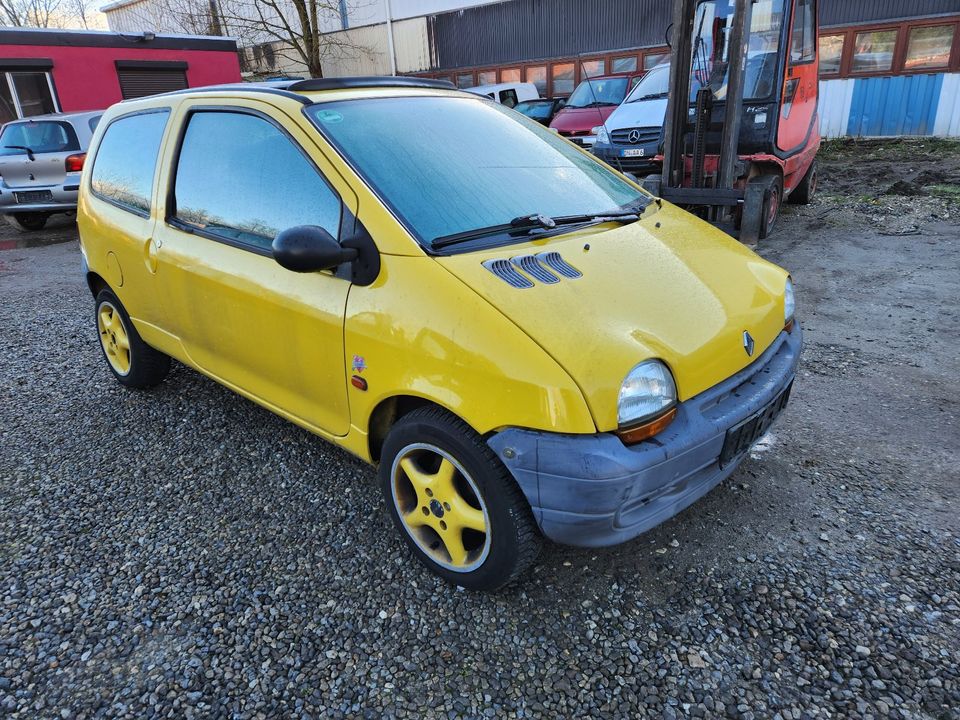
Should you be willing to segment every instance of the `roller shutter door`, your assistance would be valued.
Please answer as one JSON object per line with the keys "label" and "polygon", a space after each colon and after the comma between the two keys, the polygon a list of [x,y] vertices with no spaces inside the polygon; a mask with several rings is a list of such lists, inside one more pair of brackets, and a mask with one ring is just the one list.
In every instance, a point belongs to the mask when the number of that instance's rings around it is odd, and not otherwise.
{"label": "roller shutter door", "polygon": [[137,98],[172,91],[186,89],[188,85],[185,70],[175,69],[164,69],[142,68],[130,69],[118,68],[118,75],[123,99]]}

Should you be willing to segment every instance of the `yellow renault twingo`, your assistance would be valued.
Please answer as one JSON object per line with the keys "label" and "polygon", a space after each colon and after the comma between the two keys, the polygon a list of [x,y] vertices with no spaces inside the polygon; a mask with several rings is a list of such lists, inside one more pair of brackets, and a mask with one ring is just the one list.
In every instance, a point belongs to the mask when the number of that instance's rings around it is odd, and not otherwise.
{"label": "yellow renault twingo", "polygon": [[513,580],[535,559],[542,537],[580,546],[608,545],[630,539],[683,510],[730,474],[787,403],[802,345],[789,275],[690,214],[652,198],[631,181],[546,129],[484,98],[456,91],[446,82],[406,78],[351,78],[206,88],[124,102],[109,109],[98,127],[84,171],[78,213],[86,278],[96,299],[96,323],[107,366],[124,386],[147,387],[165,379],[171,356],[377,466],[387,510],[414,554],[431,570],[451,582],[473,589],[495,589]]}

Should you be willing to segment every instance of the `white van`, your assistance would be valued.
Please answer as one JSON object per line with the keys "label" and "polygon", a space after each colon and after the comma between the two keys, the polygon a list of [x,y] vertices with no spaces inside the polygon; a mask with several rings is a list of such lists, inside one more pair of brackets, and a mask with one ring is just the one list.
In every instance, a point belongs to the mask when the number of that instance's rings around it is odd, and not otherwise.
{"label": "white van", "polygon": [[464,89],[468,92],[486,96],[503,105],[512,108],[522,101],[538,99],[540,95],[534,83],[521,82],[519,83],[502,83],[477,86]]}

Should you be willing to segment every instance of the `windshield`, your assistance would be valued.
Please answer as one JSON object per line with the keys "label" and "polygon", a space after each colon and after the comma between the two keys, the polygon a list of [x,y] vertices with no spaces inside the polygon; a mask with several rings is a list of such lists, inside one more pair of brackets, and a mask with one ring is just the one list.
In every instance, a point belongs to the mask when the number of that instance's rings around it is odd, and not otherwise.
{"label": "windshield", "polygon": [[5,126],[0,134],[0,155],[7,155],[26,154],[26,148],[35,153],[68,152],[80,150],[75,131],[69,123],[56,121],[28,121],[19,123],[12,123]]}
{"label": "windshield", "polygon": [[526,101],[519,103],[513,109],[529,117],[540,119],[545,119],[550,116],[553,103],[552,101]]}
{"label": "windshield", "polygon": [[[705,0],[698,5],[694,27],[692,76],[691,81],[691,102],[695,101],[697,92],[701,87],[710,86],[717,100],[725,100],[727,88],[729,40],[736,0]],[[763,99],[769,97],[775,89],[776,70],[783,18],[783,0],[756,0],[753,5],[745,72],[743,96],[745,100]]]}
{"label": "windshield", "polygon": [[327,139],[331,141],[424,246],[430,247],[435,239],[498,224],[510,223],[513,218],[536,213],[548,216],[600,213],[647,200],[647,196],[611,171],[541,125],[498,104],[468,98],[425,96],[350,100],[318,104],[305,110]]}
{"label": "windshield", "polygon": [[619,105],[623,100],[626,93],[629,79],[625,77],[585,80],[579,84],[567,102],[565,107],[578,108],[606,105]]}
{"label": "windshield", "polygon": [[630,103],[645,100],[667,97],[669,91],[670,67],[668,62],[657,66],[649,71],[640,81],[627,98],[626,102]]}

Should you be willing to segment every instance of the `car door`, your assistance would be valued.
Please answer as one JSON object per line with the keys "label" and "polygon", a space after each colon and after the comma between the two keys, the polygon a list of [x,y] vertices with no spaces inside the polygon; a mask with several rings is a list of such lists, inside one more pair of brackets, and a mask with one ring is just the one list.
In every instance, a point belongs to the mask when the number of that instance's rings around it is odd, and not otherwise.
{"label": "car door", "polygon": [[319,225],[338,238],[343,213],[356,213],[356,197],[327,162],[310,137],[292,119],[266,103],[237,100],[235,104],[211,106],[198,100],[185,103],[178,112],[179,142],[167,166],[165,218],[157,227],[158,283],[168,304],[168,329],[178,336],[190,361],[205,372],[272,409],[316,431],[336,436],[346,435],[349,425],[343,346],[343,318],[350,283],[330,272],[296,273],[280,267],[271,256],[271,240],[280,231],[297,225]]}

